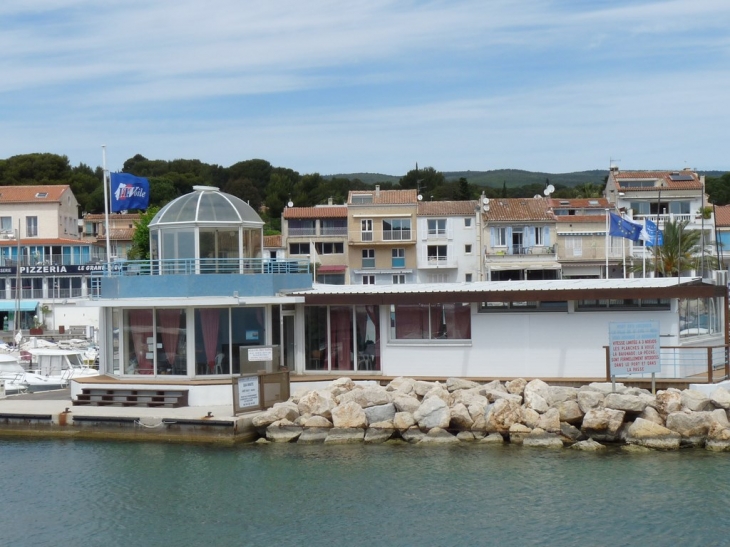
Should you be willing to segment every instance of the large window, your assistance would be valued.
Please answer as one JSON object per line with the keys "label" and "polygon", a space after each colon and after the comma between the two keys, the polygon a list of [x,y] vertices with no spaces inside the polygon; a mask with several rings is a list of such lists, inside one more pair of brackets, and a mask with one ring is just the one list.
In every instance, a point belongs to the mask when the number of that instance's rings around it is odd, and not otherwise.
{"label": "large window", "polygon": [[287,227],[289,236],[293,237],[312,236],[316,235],[315,220],[311,219],[292,219],[288,221]]}
{"label": "large window", "polygon": [[27,216],[26,219],[26,237],[34,237],[38,235],[38,220],[37,216]]}
{"label": "large window", "polygon": [[361,241],[373,241],[373,221],[370,219],[362,219],[361,222]]}
{"label": "large window", "polygon": [[405,268],[405,248],[395,248],[391,250],[392,254],[392,268]]}
{"label": "large window", "polygon": [[471,306],[467,303],[446,303],[442,304],[413,304],[391,305],[391,340],[441,340],[445,339],[460,340],[471,340]]}
{"label": "large window", "polygon": [[12,218],[9,216],[3,216],[1,217],[0,218],[0,231],[8,233],[12,233],[13,229],[12,222]]}
{"label": "large window", "polygon": [[427,219],[428,231],[428,236],[446,236],[446,219]]}
{"label": "large window", "polygon": [[338,218],[336,219],[321,219],[321,236],[347,236],[347,218]]}
{"label": "large window", "polygon": [[375,249],[362,249],[362,268],[375,268]]}
{"label": "large window", "polygon": [[411,239],[411,219],[388,219],[383,221],[383,240],[390,241],[402,241]]}
{"label": "large window", "polygon": [[310,254],[310,243],[289,243],[289,255],[306,255]]}
{"label": "large window", "polygon": [[447,261],[447,245],[429,245],[427,248],[427,253],[428,261],[429,265],[444,265]]}
{"label": "large window", "polygon": [[492,243],[492,247],[500,247],[507,246],[507,227],[495,227],[494,230],[494,240]]}
{"label": "large window", "polygon": [[335,254],[344,254],[344,242],[315,242],[315,249],[317,253],[322,255]]}

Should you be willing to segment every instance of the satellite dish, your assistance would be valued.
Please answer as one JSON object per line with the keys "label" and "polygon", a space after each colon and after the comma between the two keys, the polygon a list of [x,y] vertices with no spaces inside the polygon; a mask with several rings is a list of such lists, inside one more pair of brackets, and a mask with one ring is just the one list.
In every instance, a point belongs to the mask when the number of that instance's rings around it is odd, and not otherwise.
{"label": "satellite dish", "polygon": [[417,197],[418,201],[422,201],[423,197],[423,196],[419,194]]}
{"label": "satellite dish", "polygon": [[490,209],[491,208],[487,205],[483,205],[483,207],[482,208],[484,212],[488,212]]}
{"label": "satellite dish", "polygon": [[290,200],[287,204],[288,207],[293,207],[293,205],[294,205],[292,201]]}
{"label": "satellite dish", "polygon": [[549,193],[553,193],[555,191],[555,187],[551,184],[549,184],[547,188],[547,189]]}
{"label": "satellite dish", "polygon": [[540,199],[542,196],[538,194],[537,194],[532,197],[535,199]]}
{"label": "satellite dish", "polygon": [[485,205],[489,204],[489,198],[485,197],[482,198],[482,203]]}
{"label": "satellite dish", "polygon": [[549,188],[545,188],[543,192],[545,196],[549,196],[550,194],[549,190],[547,189]]}

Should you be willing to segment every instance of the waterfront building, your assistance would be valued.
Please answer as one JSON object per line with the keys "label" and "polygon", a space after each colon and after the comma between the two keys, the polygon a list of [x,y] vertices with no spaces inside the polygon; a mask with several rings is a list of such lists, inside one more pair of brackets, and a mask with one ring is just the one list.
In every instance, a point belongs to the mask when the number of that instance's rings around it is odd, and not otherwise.
{"label": "waterfront building", "polygon": [[715,230],[717,243],[716,248],[717,257],[721,269],[727,270],[730,265],[730,204],[723,206],[715,206],[713,214],[715,221]]}
{"label": "waterfront building", "polygon": [[[110,261],[126,260],[132,246],[135,229],[135,225],[140,219],[140,213],[112,213],[108,215],[109,235]],[[85,214],[81,220],[83,227],[82,238],[91,241],[105,248],[106,242],[106,214]],[[100,256],[98,261],[103,261]]]}

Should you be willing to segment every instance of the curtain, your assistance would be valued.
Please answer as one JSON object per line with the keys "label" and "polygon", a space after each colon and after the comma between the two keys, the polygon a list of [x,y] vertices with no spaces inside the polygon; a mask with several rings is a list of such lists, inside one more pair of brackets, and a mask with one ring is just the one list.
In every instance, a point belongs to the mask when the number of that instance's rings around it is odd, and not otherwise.
{"label": "curtain", "polygon": [[147,340],[152,337],[153,333],[152,309],[134,309],[129,311],[129,318],[133,344],[138,364],[137,374],[153,374],[153,361],[147,358],[148,348]]}
{"label": "curtain", "polygon": [[416,304],[414,305],[395,305],[396,333],[396,339],[428,339],[429,335],[429,306]]}
{"label": "curtain", "polygon": [[471,339],[471,308],[470,304],[463,303],[445,304],[446,321],[448,332],[448,337],[453,339],[466,340]]}
{"label": "curtain", "polygon": [[183,313],[183,309],[160,309],[157,311],[158,317],[158,329],[161,333],[164,352],[167,360],[170,365],[174,364],[176,356],[178,340],[180,332],[180,318]]}
{"label": "curtain", "polygon": [[353,366],[352,353],[353,349],[352,336],[352,308],[348,306],[338,307],[334,306],[330,308],[330,319],[331,331],[330,335],[331,345],[331,368],[334,370],[353,370]]}
{"label": "curtain", "polygon": [[206,361],[208,366],[208,370],[210,373],[214,372],[216,351],[217,351],[220,316],[220,309],[214,308],[204,308],[199,310],[199,314],[201,322],[201,329],[203,336],[203,340],[204,344]]}

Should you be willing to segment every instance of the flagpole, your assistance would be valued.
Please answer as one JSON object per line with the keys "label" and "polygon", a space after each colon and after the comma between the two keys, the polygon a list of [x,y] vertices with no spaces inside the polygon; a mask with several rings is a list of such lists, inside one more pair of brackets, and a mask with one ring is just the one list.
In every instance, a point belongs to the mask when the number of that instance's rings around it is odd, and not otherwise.
{"label": "flagpole", "polygon": [[605,278],[608,279],[608,270],[609,266],[608,265],[609,260],[608,259],[609,237],[609,209],[606,209],[606,224],[605,249]]}
{"label": "flagpole", "polygon": [[109,200],[107,188],[107,180],[108,174],[106,166],[106,146],[102,144],[103,180],[103,193],[104,197],[105,219],[106,252],[106,263],[107,265],[106,272],[107,277],[111,275],[111,256],[109,230]]}

